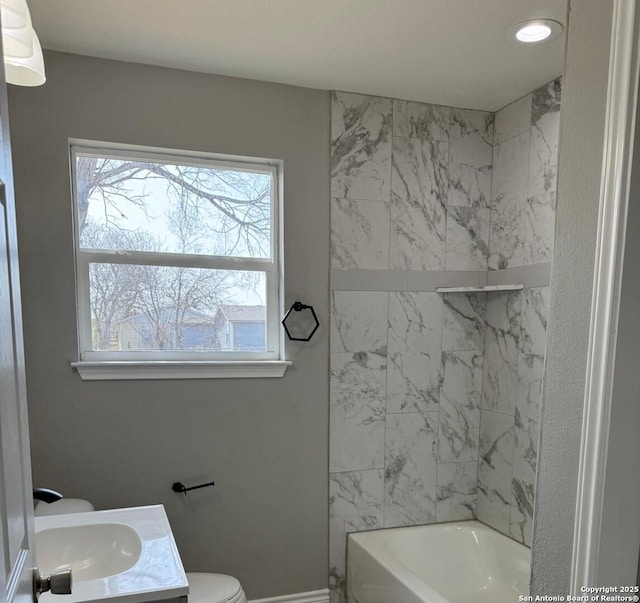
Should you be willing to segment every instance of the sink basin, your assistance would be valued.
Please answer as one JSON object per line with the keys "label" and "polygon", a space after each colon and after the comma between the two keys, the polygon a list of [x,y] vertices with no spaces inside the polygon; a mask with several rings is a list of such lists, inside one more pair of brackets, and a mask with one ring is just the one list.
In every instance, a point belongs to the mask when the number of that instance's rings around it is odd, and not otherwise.
{"label": "sink basin", "polygon": [[73,586],[71,595],[52,595],[48,591],[41,595],[39,603],[147,603],[167,600],[172,602],[188,595],[188,583],[164,508],[160,505],[35,517],[35,554],[40,572],[45,575],[68,566],[72,569]]}
{"label": "sink basin", "polygon": [[139,559],[142,549],[142,542],[136,531],[129,526],[121,523],[100,523],[94,524],[44,529],[36,534],[37,563],[41,573],[48,575],[57,570],[71,567],[74,582],[78,582],[109,577],[126,571],[135,565]]}

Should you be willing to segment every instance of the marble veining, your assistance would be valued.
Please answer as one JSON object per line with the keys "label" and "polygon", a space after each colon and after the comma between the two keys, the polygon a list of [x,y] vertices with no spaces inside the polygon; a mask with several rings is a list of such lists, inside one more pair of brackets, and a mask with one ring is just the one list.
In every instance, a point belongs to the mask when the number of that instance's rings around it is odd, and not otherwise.
{"label": "marble veining", "polygon": [[549,287],[537,287],[524,289],[521,294],[521,315],[520,322],[522,335],[519,344],[519,348],[525,353],[532,354],[543,357],[546,346],[547,312],[550,292]]}
{"label": "marble veining", "polygon": [[332,96],[331,141],[331,197],[377,200],[387,201],[389,199],[391,162],[392,109],[392,101],[389,99],[335,91]]}
{"label": "marble veining", "polygon": [[517,402],[522,413],[539,421],[546,342],[547,310],[549,302],[549,287],[525,289],[521,295],[521,302],[518,369],[519,387]]}
{"label": "marble veining", "polygon": [[493,113],[469,110],[453,109],[451,116],[449,159],[449,177],[448,206],[458,206],[490,208],[491,195],[492,149],[493,142],[494,118]]}
{"label": "marble veining", "polygon": [[531,482],[535,473],[537,460],[538,428],[540,420],[542,383],[543,379],[544,358],[526,354],[521,354],[519,362],[518,373],[520,381],[520,385],[514,414],[516,446],[514,456],[514,465],[521,468],[521,474],[526,474]]}
{"label": "marble veining", "polygon": [[479,451],[477,515],[480,520],[506,534],[510,533],[510,519],[512,500],[512,464],[514,445],[513,426],[513,417],[496,412],[481,410],[480,447]]}
{"label": "marble veining", "polygon": [[550,114],[559,114],[561,107],[561,98],[562,78],[558,78],[535,90],[532,95],[532,104],[531,123],[535,125],[541,119]]}
{"label": "marble veining", "polygon": [[487,270],[489,250],[490,210],[471,207],[449,207],[447,218],[446,243],[446,254],[445,269],[450,270]]}
{"label": "marble veining", "polygon": [[513,472],[514,476],[532,483],[535,481],[535,477],[537,464],[537,451],[539,431],[539,418],[534,418],[517,404],[514,420],[514,445]]}
{"label": "marble veining", "polygon": [[389,246],[390,208],[388,202],[379,202],[350,199],[333,199],[331,205],[331,267],[342,269],[389,269]]}
{"label": "marble veining", "polygon": [[387,415],[384,493],[384,526],[389,527],[430,523],[435,520],[437,466],[436,447],[438,412],[431,413],[404,413]]}
{"label": "marble veining", "polygon": [[346,535],[351,532],[374,529],[383,527],[383,469],[329,474],[329,528],[330,558],[330,593],[332,603],[346,601]]}
{"label": "marble veining", "polygon": [[369,292],[333,291],[332,298],[331,351],[335,353],[364,351],[376,353],[382,356],[386,356],[387,346],[388,293],[384,292]]}
{"label": "marble veining", "polygon": [[525,289],[521,294],[521,304],[518,376],[519,380],[519,388],[516,403],[514,429],[515,443],[513,465],[514,478],[518,478],[523,482],[534,483],[537,464],[537,451],[539,431],[546,336],[546,320],[549,297],[549,287]]}
{"label": "marble veining", "polygon": [[532,540],[532,532],[534,501],[534,483],[524,481],[514,478],[512,484],[512,506],[511,511],[509,535],[516,540],[528,546],[531,546]]}
{"label": "marble veining", "polygon": [[394,137],[392,170],[391,203],[390,263],[391,269],[428,270],[441,270],[444,266],[444,258],[446,227],[447,171],[448,151],[448,143],[428,140]]}
{"label": "marble veining", "polygon": [[527,205],[527,189],[530,130],[527,131],[505,142],[494,147],[493,163],[491,224],[489,268],[496,270],[523,265],[524,227]]}
{"label": "marble veining", "polygon": [[522,299],[521,291],[508,292],[491,294],[487,301],[485,345],[484,356],[484,373],[482,407],[488,410],[493,410],[513,416],[515,412],[515,404],[518,393],[519,382],[518,373],[520,330],[520,319]]}
{"label": "marble veining", "polygon": [[441,374],[441,347],[443,304],[441,297],[435,293],[402,293],[389,293],[388,369],[387,374],[387,412],[398,412],[433,411],[438,409]]}
{"label": "marble veining", "polygon": [[523,416],[532,418],[538,421],[540,416],[541,406],[544,364],[544,355],[540,355],[525,353],[521,352],[518,359],[518,366],[517,370],[519,379],[517,396],[516,407]]}
{"label": "marble veining", "polygon": [[331,359],[330,400],[331,417],[330,426],[330,472],[335,472],[379,468],[384,466],[384,443],[386,392],[386,358],[375,354],[364,352],[358,352],[354,354],[332,354]]}
{"label": "marble veining", "polygon": [[461,520],[472,519],[476,518],[478,463],[474,462],[442,463],[438,464],[437,471],[437,487],[436,518],[437,522],[457,521]]}
{"label": "marble veining", "polygon": [[443,295],[444,313],[442,344],[443,351],[469,350],[474,351],[484,351],[486,308],[487,295],[483,293],[454,293]]}
{"label": "marble veining", "polygon": [[524,264],[532,264],[546,262],[552,260],[555,217],[559,123],[560,92],[558,79],[548,85],[536,90],[533,94],[528,186],[527,191],[527,209],[524,236]]}
{"label": "marble veining", "polygon": [[480,420],[480,406],[482,386],[482,372],[483,356],[481,352],[460,351],[456,352],[442,352],[443,376],[440,399],[439,422],[438,459],[440,463],[477,461]]}
{"label": "marble veining", "polygon": [[422,140],[449,141],[449,126],[451,111],[450,107],[400,100],[393,100],[393,135],[408,138],[417,138]]}

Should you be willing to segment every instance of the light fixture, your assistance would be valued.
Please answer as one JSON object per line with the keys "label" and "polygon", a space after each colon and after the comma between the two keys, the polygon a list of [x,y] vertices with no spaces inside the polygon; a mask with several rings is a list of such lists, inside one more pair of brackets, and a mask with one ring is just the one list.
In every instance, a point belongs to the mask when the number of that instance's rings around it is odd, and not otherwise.
{"label": "light fixture", "polygon": [[32,44],[32,25],[29,10],[25,0],[0,0],[0,9],[2,21],[3,52],[5,56],[10,56],[24,58],[30,57],[33,51]]}
{"label": "light fixture", "polygon": [[42,50],[40,43],[35,31],[32,30],[32,55],[26,58],[22,58],[7,56],[4,57],[6,81],[11,84],[26,86],[38,86],[44,84],[46,80]]}
{"label": "light fixture", "polygon": [[556,38],[561,34],[563,27],[559,22],[548,19],[539,19],[535,20],[531,20],[520,23],[509,30],[509,35],[519,42],[527,44],[538,44],[550,41]]}
{"label": "light fixture", "polygon": [[19,29],[27,26],[31,26],[31,21],[28,7],[25,0],[1,0],[0,5],[2,24],[3,29]]}
{"label": "light fixture", "polygon": [[31,26],[26,26],[21,28],[7,29],[3,29],[2,34],[3,50],[5,57],[28,58],[33,54],[33,44],[32,40],[33,30]]}
{"label": "light fixture", "polygon": [[46,81],[42,51],[39,40],[32,26],[30,15],[26,0],[0,0],[0,10],[2,22],[2,40],[5,68],[6,83],[25,86],[35,86],[42,85]]}

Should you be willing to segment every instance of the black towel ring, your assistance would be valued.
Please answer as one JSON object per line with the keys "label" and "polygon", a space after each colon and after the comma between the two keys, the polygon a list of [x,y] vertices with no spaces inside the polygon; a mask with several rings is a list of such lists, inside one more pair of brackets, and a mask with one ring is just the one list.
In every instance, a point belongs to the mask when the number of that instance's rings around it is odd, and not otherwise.
{"label": "black towel ring", "polygon": [[[304,341],[308,343],[319,327],[319,322],[313,306],[306,305],[299,301],[295,301],[286,313],[282,320],[282,324],[289,339],[293,341]],[[310,311],[314,321],[315,325],[307,337],[296,337],[292,335],[286,323],[288,317],[290,316],[292,312]]]}

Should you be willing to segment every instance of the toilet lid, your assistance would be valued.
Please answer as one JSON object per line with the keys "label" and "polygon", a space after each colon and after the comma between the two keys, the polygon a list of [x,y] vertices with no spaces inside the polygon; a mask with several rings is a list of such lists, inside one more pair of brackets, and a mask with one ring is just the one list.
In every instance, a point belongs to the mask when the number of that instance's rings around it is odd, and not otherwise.
{"label": "toilet lid", "polygon": [[87,512],[95,510],[94,506],[88,501],[83,499],[64,498],[49,504],[43,501],[39,501],[36,505],[34,513],[35,516],[40,516],[59,515],[73,513]]}
{"label": "toilet lid", "polygon": [[189,585],[189,592],[188,599],[189,603],[231,603],[236,601],[242,590],[239,582],[236,578],[227,575],[207,573],[187,573],[187,578]]}

